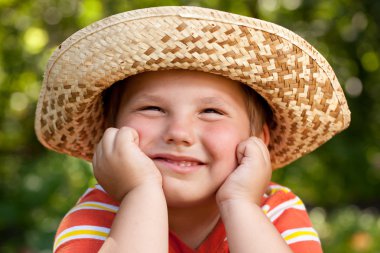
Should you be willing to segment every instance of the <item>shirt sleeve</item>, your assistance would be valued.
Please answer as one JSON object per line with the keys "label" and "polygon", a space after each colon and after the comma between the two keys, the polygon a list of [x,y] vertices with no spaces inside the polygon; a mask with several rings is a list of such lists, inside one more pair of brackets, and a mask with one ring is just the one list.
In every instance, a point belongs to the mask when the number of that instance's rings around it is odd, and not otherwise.
{"label": "shirt sleeve", "polygon": [[262,208],[264,212],[271,221],[292,250],[295,253],[319,253],[323,252],[322,249],[318,234],[313,227],[303,202],[287,188],[276,184],[271,184],[264,198]]}
{"label": "shirt sleeve", "polygon": [[58,228],[55,239],[53,252],[56,253],[77,252],[86,253],[98,252],[108,235],[118,208],[118,203],[112,200],[99,185],[95,187],[88,189],[84,195],[80,198],[78,202],[65,216],[62,220]]}

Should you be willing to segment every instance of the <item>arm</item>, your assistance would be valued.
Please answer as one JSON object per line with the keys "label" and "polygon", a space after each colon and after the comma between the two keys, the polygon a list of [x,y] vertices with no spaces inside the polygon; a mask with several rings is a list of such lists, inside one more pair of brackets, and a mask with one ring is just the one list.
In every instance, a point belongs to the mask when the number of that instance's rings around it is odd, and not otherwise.
{"label": "arm", "polygon": [[98,181],[107,192],[121,203],[108,237],[99,252],[168,252],[168,220],[166,202],[162,188],[162,177],[155,165],[138,147],[138,133],[133,129],[124,127],[120,129],[111,128],[106,131],[101,141],[98,145],[93,160],[94,174]]}
{"label": "arm", "polygon": [[113,223],[110,234],[99,252],[168,252],[168,226],[166,204],[164,195],[159,187],[148,185],[144,185],[130,191],[123,199],[118,212]]}
{"label": "arm", "polygon": [[232,201],[221,203],[220,208],[222,218],[226,228],[228,241],[231,252],[235,253],[250,252],[292,252],[286,243],[273,225],[264,214],[259,206],[255,204],[240,200]]}
{"label": "arm", "polygon": [[259,139],[255,137],[251,137],[246,141],[241,143],[237,148],[237,157],[239,165],[236,169],[227,179],[217,193],[217,200],[223,221],[226,227],[227,237],[230,249],[232,253],[274,252],[278,253],[283,252],[292,252],[277,230],[263,212],[260,207],[260,201],[269,183],[271,176],[271,166],[269,153],[264,143]]}

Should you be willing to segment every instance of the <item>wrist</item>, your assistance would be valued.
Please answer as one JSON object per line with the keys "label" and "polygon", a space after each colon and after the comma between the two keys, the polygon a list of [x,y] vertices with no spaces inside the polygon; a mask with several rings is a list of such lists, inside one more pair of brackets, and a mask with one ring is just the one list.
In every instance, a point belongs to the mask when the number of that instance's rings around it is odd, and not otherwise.
{"label": "wrist", "polygon": [[245,199],[241,198],[237,198],[235,199],[230,199],[219,202],[218,203],[219,210],[221,214],[222,220],[223,218],[231,216],[231,214],[237,213],[241,213],[242,210],[250,210],[262,213],[262,209],[260,205],[250,200]]}
{"label": "wrist", "polygon": [[221,193],[223,192],[218,192],[216,196],[216,201],[218,205],[227,204],[229,204],[228,205],[242,202],[243,203],[249,203],[254,204],[260,206],[261,202],[261,195],[260,197],[258,193],[256,197],[254,194],[250,193],[242,193],[226,194]]}
{"label": "wrist", "polygon": [[148,197],[153,196],[164,194],[163,193],[162,183],[159,182],[155,180],[148,180],[138,184],[132,188],[121,198],[122,200],[126,198],[128,196],[136,195],[140,195],[145,197],[148,196]]}
{"label": "wrist", "polygon": [[230,199],[225,199],[217,201],[219,208],[229,208],[231,207],[243,205],[256,206],[260,207],[260,203],[256,203],[258,202],[252,200],[252,197],[251,199],[245,198],[228,198]]}
{"label": "wrist", "polygon": [[116,181],[115,184],[110,183],[109,188],[115,193],[114,196],[118,200],[120,201],[126,196],[133,192],[143,192],[148,191],[157,192],[162,191],[162,178],[160,174],[158,175],[160,176],[148,176],[144,178],[141,178],[135,179],[133,177],[129,178],[126,178]]}

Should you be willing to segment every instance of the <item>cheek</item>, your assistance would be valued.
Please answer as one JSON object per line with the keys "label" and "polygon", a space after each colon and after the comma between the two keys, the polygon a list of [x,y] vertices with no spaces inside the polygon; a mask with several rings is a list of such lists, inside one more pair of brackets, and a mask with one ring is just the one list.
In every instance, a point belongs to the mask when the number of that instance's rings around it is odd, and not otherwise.
{"label": "cheek", "polygon": [[150,127],[152,126],[151,122],[146,122],[137,118],[129,119],[127,118],[122,121],[117,127],[121,127],[124,126],[132,128],[136,130],[139,136],[139,145],[142,150],[146,145],[146,144],[152,141],[152,139],[156,138],[158,129],[157,127]]}
{"label": "cheek", "polygon": [[228,167],[232,167],[231,170],[237,165],[236,156],[236,149],[238,144],[249,137],[249,132],[242,134],[246,131],[240,132],[236,126],[228,126],[224,125],[222,126],[215,126],[205,131],[204,140],[204,144],[213,158],[217,162],[221,162]]}

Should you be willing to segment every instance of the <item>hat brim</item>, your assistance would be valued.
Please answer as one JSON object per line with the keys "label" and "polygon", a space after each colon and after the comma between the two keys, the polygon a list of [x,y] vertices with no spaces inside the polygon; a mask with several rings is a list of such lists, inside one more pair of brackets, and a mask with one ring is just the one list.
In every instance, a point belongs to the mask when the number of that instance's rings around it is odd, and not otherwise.
{"label": "hat brim", "polygon": [[94,147],[100,140],[105,129],[101,93],[117,81],[142,72],[170,69],[188,69],[218,74],[243,83],[254,89],[266,100],[273,110],[276,127],[271,130],[271,142],[269,146],[273,169],[279,168],[312,151],[348,126],[350,121],[350,113],[343,92],[331,67],[319,52],[298,35],[280,26],[256,19],[214,10],[196,7],[157,7],[121,13],[96,22],[72,35],[57,48],[48,62],[36,113],[35,128],[37,136],[41,143],[50,149],[88,160],[92,159]]}

